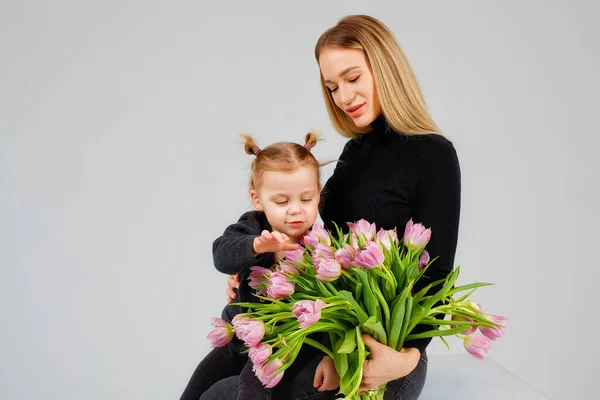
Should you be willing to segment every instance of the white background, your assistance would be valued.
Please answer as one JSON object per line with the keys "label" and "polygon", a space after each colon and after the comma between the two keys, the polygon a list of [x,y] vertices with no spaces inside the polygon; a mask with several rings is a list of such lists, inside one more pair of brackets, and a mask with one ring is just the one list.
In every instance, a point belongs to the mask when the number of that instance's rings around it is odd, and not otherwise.
{"label": "white background", "polygon": [[[345,141],[330,126],[321,95],[313,49],[319,35],[346,14],[365,13],[379,18],[394,31],[415,69],[433,116],[457,148],[463,173],[463,204],[457,264],[462,264],[462,281],[484,280],[498,283],[475,296],[487,311],[510,317],[507,333],[491,350],[490,357],[553,400],[591,399],[599,352],[594,342],[597,322],[599,191],[598,122],[598,5],[583,1],[434,1],[422,2],[308,1],[294,2],[272,1],[32,1],[1,3],[0,9],[0,399],[177,399],[198,362],[208,350],[209,317],[218,315],[224,303],[225,277],[212,268],[211,242],[250,205],[247,190],[249,157],[241,150],[239,132],[250,131],[261,145],[284,140],[301,141],[308,128],[321,128],[326,139],[313,150],[321,160],[336,159]],[[429,354],[448,354],[444,346],[434,342]],[[464,353],[461,343],[453,342],[452,353]]]}

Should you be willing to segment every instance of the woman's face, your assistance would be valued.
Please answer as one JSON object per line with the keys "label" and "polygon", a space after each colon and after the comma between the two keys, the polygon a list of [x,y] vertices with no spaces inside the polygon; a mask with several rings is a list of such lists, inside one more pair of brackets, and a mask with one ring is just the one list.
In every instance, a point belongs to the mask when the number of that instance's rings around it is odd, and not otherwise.
{"label": "woman's face", "polygon": [[319,59],[319,67],[325,83],[331,94],[336,106],[352,118],[357,127],[365,127],[371,124],[381,113],[381,105],[375,89],[373,74],[364,51],[357,49],[351,49],[339,47],[326,47],[321,52]]}

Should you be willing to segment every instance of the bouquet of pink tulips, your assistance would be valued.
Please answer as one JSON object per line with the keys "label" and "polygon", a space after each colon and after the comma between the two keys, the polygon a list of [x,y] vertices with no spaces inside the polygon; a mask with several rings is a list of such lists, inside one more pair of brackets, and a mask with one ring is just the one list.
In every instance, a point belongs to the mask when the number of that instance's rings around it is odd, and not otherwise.
{"label": "bouquet of pink tulips", "polygon": [[[271,269],[251,267],[250,286],[257,290],[261,303],[236,303],[249,308],[247,313],[237,315],[230,326],[220,319],[212,319],[215,327],[209,336],[215,346],[226,345],[235,333],[245,344],[256,374],[266,387],[274,387],[281,379],[286,369],[293,363],[303,344],[314,346],[333,358],[336,369],[340,377],[340,391],[348,399],[383,399],[385,384],[366,392],[357,392],[362,380],[363,364],[369,356],[361,334],[366,332],[382,343],[399,351],[408,340],[436,337],[455,335],[463,339],[468,352],[478,358],[483,359],[493,340],[502,335],[504,318],[484,313],[478,304],[468,299],[475,289],[490,283],[475,283],[455,287],[459,273],[458,266],[447,277],[418,290],[416,283],[425,275],[432,262],[425,248],[431,236],[431,230],[409,220],[402,240],[398,240],[396,231],[376,230],[375,225],[362,220],[355,223],[348,223],[351,231],[345,235],[338,227],[335,235],[316,225],[304,235],[302,249],[288,252],[283,260]],[[318,332],[329,333],[330,342],[327,346],[312,339],[308,336]],[[417,324],[432,326],[430,331],[412,333]]]}

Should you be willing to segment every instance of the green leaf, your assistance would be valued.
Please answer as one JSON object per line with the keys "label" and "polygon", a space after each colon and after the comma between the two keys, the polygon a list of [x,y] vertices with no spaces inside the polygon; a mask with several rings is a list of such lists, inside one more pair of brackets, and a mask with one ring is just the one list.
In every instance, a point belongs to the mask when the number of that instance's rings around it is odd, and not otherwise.
{"label": "green leaf", "polygon": [[392,308],[391,321],[391,325],[389,329],[388,336],[389,341],[388,346],[394,349],[398,350],[397,345],[403,323],[406,305],[406,297],[408,292],[406,288],[402,293],[397,299],[394,304]]}
{"label": "green leaf", "polygon": [[406,309],[403,322],[401,331],[398,342],[398,351],[403,346],[407,332],[410,322],[413,309],[413,298],[409,295],[406,300]]}
{"label": "green leaf", "polygon": [[450,351],[450,347],[448,343],[444,338],[445,337],[441,336],[439,337],[446,346],[449,351]]}
{"label": "green leaf", "polygon": [[[342,359],[338,363],[342,367],[338,370],[337,363],[336,367],[340,376],[340,392],[345,393],[343,394],[351,393],[355,385],[354,379],[356,379],[354,374],[349,373],[352,371],[356,371],[357,361],[359,356],[357,351],[349,354],[341,354],[338,356]],[[345,373],[342,374],[338,371],[345,367]]]}
{"label": "green leaf", "polygon": [[431,289],[431,288],[439,285],[446,281],[446,279],[440,279],[428,285],[424,288],[422,289],[413,296],[414,301],[417,302],[421,302],[421,300],[428,294]]}
{"label": "green leaf", "polygon": [[491,286],[495,284],[491,283],[483,282],[477,282],[475,283],[469,284],[461,286],[456,287],[449,291],[448,295],[452,295],[459,292],[471,289],[476,288],[487,286]]}
{"label": "green leaf", "polygon": [[374,339],[387,346],[387,336],[385,330],[383,326],[379,320],[372,316],[367,320],[363,326],[370,329],[374,331]]}
{"label": "green leaf", "polygon": [[[407,327],[403,326],[402,336],[404,342],[399,344],[403,345],[406,340],[406,336],[410,335],[415,326],[422,321],[422,319],[427,317],[427,311],[418,303],[414,302],[414,297],[412,305],[409,315],[405,316],[405,321],[409,322]],[[397,349],[399,349],[403,346],[401,346]]]}
{"label": "green leaf", "polygon": [[333,292],[332,294],[323,283],[317,279],[315,279],[315,281],[317,285],[318,291],[322,296],[327,297],[333,296]]}
{"label": "green leaf", "polygon": [[443,329],[445,330],[438,329],[425,332],[421,333],[408,335],[406,338],[406,341],[414,340],[418,339],[435,337],[442,336],[457,335],[455,334],[461,333],[469,329],[469,326],[465,326],[452,329]]}
{"label": "green leaf", "polygon": [[373,274],[369,276],[372,290],[379,303],[380,310],[384,311],[383,312],[384,329],[389,328],[390,322],[390,312],[387,300],[385,298],[381,292],[380,287],[376,282],[376,278]]}
{"label": "green leaf", "polygon": [[346,390],[341,391],[343,392],[346,398],[350,399],[358,393],[358,389],[362,381],[363,367],[364,361],[366,360],[367,352],[361,334],[359,327],[355,327],[356,334],[357,348],[358,348],[356,353],[352,353],[357,355],[353,360],[350,370],[355,372],[348,378]]}
{"label": "green leaf", "polygon": [[336,351],[339,353],[351,353],[356,347],[355,333],[354,329],[349,329],[345,331],[344,339],[341,344],[338,350]]}
{"label": "green leaf", "polygon": [[464,295],[459,298],[456,302],[462,302],[464,301],[470,296],[478,289],[476,288],[473,289]]}
{"label": "green leaf", "polygon": [[369,318],[369,317],[363,309],[354,298],[352,294],[353,293],[343,290],[338,292],[338,296],[350,302],[352,307],[350,311],[355,313],[360,324],[364,324]]}
{"label": "green leaf", "polygon": [[364,269],[356,268],[355,267],[354,271],[356,275],[361,282],[363,286],[363,298],[366,309],[369,315],[374,316],[379,320],[381,320],[381,312],[378,301],[369,284],[369,278],[367,273]]}
{"label": "green leaf", "polygon": [[431,307],[443,298],[451,289],[458,278],[460,269],[458,267],[450,273],[447,278],[447,282],[444,285],[438,292],[431,296],[423,306],[424,309],[427,310],[431,309]]}

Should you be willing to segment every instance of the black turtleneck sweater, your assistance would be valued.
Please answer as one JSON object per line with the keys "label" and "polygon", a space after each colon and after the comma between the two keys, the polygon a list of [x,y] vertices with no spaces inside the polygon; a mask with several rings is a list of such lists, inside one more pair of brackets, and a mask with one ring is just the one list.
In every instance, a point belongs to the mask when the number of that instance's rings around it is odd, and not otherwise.
{"label": "black turtleneck sweater", "polygon": [[[372,125],[373,130],[348,141],[345,146],[333,173],[323,188],[321,200],[321,216],[327,230],[333,228],[332,221],[347,231],[346,223],[363,219],[376,224],[377,228],[392,229],[396,227],[400,237],[406,224],[410,218],[432,229],[431,239],[426,248],[432,259],[437,257],[428,270],[427,277],[422,278],[419,287],[423,287],[432,282],[446,277],[453,267],[458,235],[461,185],[459,162],[452,143],[444,137],[436,134],[418,135],[407,135],[393,131],[381,115]],[[405,343],[405,347],[416,347],[422,352],[432,339],[422,339]],[[432,329],[428,326],[417,326],[413,333]]]}

